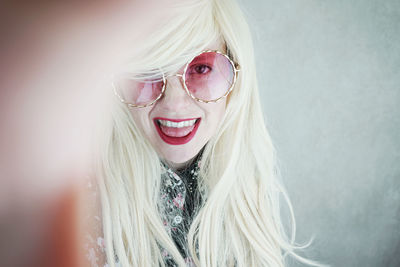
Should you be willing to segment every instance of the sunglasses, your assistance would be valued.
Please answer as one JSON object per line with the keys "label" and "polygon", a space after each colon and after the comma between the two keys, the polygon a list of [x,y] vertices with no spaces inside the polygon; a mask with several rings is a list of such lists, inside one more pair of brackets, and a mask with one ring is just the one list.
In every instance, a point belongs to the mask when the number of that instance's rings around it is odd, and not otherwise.
{"label": "sunglasses", "polygon": [[154,76],[160,78],[154,78],[148,79],[126,74],[114,77],[112,84],[115,95],[124,103],[131,107],[146,107],[152,105],[161,98],[165,91],[168,77],[176,76],[181,78],[184,89],[190,97],[199,102],[206,103],[216,102],[229,95],[233,88],[236,82],[239,69],[239,65],[234,63],[228,55],[216,50],[208,50],[202,52],[193,58],[185,65],[183,74],[166,75],[160,70],[159,74]]}

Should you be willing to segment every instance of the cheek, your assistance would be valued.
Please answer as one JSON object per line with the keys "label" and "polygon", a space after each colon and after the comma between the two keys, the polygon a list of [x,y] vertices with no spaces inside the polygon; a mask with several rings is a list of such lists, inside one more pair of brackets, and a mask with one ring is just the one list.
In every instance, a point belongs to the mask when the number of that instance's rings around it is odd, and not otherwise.
{"label": "cheek", "polygon": [[207,110],[209,123],[213,125],[214,128],[218,127],[222,120],[224,116],[226,108],[226,99],[223,99],[225,100],[212,104],[206,104],[208,105]]}
{"label": "cheek", "polygon": [[217,103],[216,110],[218,111],[216,111],[218,115],[218,119],[221,120],[222,120],[223,117],[225,113],[226,109],[226,105],[227,101],[225,97],[223,100]]}

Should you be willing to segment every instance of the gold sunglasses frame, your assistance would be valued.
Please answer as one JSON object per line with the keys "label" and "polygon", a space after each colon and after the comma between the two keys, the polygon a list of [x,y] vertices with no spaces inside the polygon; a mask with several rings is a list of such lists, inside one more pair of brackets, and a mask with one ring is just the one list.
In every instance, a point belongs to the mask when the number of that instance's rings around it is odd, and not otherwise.
{"label": "gold sunglasses frame", "polygon": [[[145,105],[136,105],[128,102],[123,99],[117,91],[117,90],[113,80],[112,85],[114,93],[119,99],[122,103],[126,104],[130,108],[142,108],[147,107],[152,105],[156,102],[163,96],[166,89],[167,82],[166,78],[176,76],[182,78],[184,88],[187,94],[193,99],[199,102],[204,103],[215,103],[228,96],[233,89],[237,79],[238,74],[237,74],[240,70],[240,66],[233,61],[228,55],[218,50],[204,50],[189,60],[186,64],[182,74],[176,74],[165,76],[165,74],[161,71],[163,79],[163,87],[159,96],[153,101]],[[185,77],[186,72],[189,65],[195,58],[204,53],[208,53],[210,52],[214,52],[223,56],[228,59],[233,68],[234,74],[233,81],[231,86],[224,95],[216,99],[212,100],[203,100],[196,97],[191,93],[187,87]]]}

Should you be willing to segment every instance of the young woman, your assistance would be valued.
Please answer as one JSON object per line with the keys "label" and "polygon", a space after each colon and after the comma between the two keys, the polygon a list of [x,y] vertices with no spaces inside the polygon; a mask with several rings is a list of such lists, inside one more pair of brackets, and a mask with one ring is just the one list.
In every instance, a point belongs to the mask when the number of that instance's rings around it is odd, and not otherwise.
{"label": "young woman", "polygon": [[280,216],[279,198],[283,197],[291,210],[291,206],[284,190],[279,182],[275,150],[264,122],[258,91],[253,50],[249,28],[237,4],[232,0],[195,0],[183,1],[165,12],[175,12],[170,20],[163,22],[160,28],[142,38],[144,49],[128,62],[124,69],[115,75],[112,83],[113,99],[110,122],[102,132],[103,137],[96,172],[101,199],[101,233],[98,237],[92,236],[93,246],[90,252],[93,265],[130,266],[284,266],[286,253],[305,263],[314,263],[295,254],[294,240],[288,240]]}

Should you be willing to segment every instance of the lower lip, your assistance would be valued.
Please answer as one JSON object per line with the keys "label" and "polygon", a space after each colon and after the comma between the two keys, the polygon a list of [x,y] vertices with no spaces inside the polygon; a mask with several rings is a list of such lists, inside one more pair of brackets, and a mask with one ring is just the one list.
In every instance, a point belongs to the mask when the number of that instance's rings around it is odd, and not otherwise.
{"label": "lower lip", "polygon": [[195,135],[200,124],[201,118],[198,118],[192,131],[188,134],[182,137],[174,137],[164,134],[160,128],[156,119],[153,120],[154,123],[158,133],[163,141],[171,145],[180,145],[188,143],[194,136]]}

